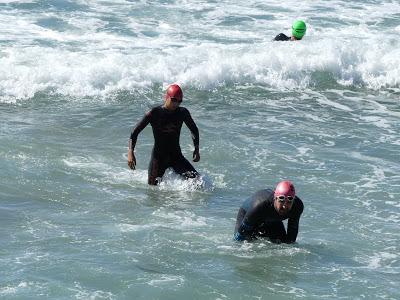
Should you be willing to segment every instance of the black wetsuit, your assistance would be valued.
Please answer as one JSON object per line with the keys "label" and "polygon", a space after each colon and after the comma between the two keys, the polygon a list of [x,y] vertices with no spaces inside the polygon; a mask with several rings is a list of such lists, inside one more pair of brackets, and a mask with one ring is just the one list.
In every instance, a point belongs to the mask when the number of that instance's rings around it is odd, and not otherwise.
{"label": "black wetsuit", "polygon": [[[295,242],[297,237],[300,217],[304,209],[303,202],[296,196],[293,204],[287,215],[283,216],[279,215],[274,206],[274,191],[270,189],[265,189],[257,192],[251,197],[245,201],[239,210],[236,223],[234,238],[237,240],[251,240],[256,238],[257,236],[270,238],[273,242],[278,240],[281,242],[290,243]],[[288,219],[287,233],[282,221]]]}
{"label": "black wetsuit", "polygon": [[290,41],[291,39],[292,38],[287,36],[283,33],[278,34],[273,40],[276,41]]}
{"label": "black wetsuit", "polygon": [[188,178],[194,178],[199,174],[183,155],[179,143],[180,133],[183,122],[185,123],[191,132],[194,145],[198,148],[199,142],[199,131],[188,110],[183,107],[178,107],[175,111],[170,111],[162,106],[157,106],[147,113],[139,123],[134,128],[131,133],[132,149],[134,149],[137,141],[138,134],[150,123],[152,127],[155,143],[152,152],[148,173],[148,184],[157,184],[157,178],[162,177],[166,169],[171,167],[179,174]]}

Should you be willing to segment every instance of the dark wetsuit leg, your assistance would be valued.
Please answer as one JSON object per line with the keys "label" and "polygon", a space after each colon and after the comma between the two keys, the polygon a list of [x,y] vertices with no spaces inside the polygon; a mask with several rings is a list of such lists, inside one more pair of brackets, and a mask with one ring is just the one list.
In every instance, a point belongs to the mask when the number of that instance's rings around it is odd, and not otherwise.
{"label": "dark wetsuit leg", "polygon": [[187,179],[190,178],[194,178],[198,176],[199,174],[189,162],[187,159],[182,156],[180,158],[176,159],[174,163],[172,165],[172,169],[173,167],[174,171]]}
{"label": "dark wetsuit leg", "polygon": [[284,225],[282,221],[276,221],[272,222],[267,222],[262,225],[264,226],[259,227],[258,231],[259,231],[258,235],[263,237],[267,237],[271,239],[271,240],[275,240],[279,239],[281,241],[285,241],[286,237],[286,231]]}
{"label": "dark wetsuit leg", "polygon": [[149,165],[148,172],[148,184],[152,185],[156,185],[160,182],[156,179],[163,176],[168,166],[166,159],[159,158],[154,156],[154,152],[152,154]]}

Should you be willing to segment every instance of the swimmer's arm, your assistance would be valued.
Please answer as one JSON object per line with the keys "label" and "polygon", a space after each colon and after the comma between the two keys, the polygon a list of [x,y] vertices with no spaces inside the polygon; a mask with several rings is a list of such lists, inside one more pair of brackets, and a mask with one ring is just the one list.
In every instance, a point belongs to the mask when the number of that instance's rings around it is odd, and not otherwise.
{"label": "swimmer's arm", "polygon": [[189,129],[191,132],[191,134],[193,142],[195,149],[193,153],[193,160],[194,162],[198,162],[200,160],[199,145],[199,131],[197,126],[191,116],[189,111],[187,109],[185,113],[184,121],[186,125]]}
{"label": "swimmer's arm", "polygon": [[237,233],[235,233],[235,237],[234,235],[235,240],[253,240],[254,238],[254,230],[257,226],[258,225],[262,223],[264,214],[264,210],[261,202],[259,204],[254,207],[253,207],[247,211],[239,228]]}
{"label": "swimmer's arm", "polygon": [[128,144],[128,167],[134,170],[136,165],[136,159],[134,153],[135,146],[137,141],[137,138],[140,132],[150,123],[151,117],[151,112],[148,112],[136,125],[132,130]]}
{"label": "swimmer's arm", "polygon": [[296,241],[298,233],[299,226],[299,222],[300,218],[299,217],[297,218],[291,218],[288,220],[288,224],[286,240],[282,242],[289,243],[293,243]]}

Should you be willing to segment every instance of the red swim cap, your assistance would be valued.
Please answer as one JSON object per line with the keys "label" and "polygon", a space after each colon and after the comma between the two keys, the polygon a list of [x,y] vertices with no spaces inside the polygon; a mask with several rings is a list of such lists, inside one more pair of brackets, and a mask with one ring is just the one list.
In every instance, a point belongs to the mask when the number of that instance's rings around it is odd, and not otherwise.
{"label": "red swim cap", "polygon": [[277,185],[274,192],[274,197],[283,195],[287,197],[288,196],[296,197],[295,196],[295,189],[293,184],[289,181],[282,181],[277,184]]}
{"label": "red swim cap", "polygon": [[165,98],[167,99],[168,97],[172,98],[176,98],[180,100],[184,99],[183,98],[183,93],[180,87],[176,84],[173,84],[169,86],[166,92]]}

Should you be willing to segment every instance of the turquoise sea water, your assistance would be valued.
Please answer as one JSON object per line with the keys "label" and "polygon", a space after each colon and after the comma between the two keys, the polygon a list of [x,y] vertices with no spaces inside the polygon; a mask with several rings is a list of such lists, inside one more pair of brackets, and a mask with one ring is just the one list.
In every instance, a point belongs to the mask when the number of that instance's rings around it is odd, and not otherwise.
{"label": "turquoise sea water", "polygon": [[[400,5],[398,1],[311,1],[300,4],[296,1],[42,1],[8,1],[0,1],[0,299],[400,299],[399,227],[400,219],[400,66]],[[202,174],[202,188],[167,171],[161,186],[147,186],[147,167],[153,142],[150,126],[140,134],[136,148],[137,170],[129,171],[126,161],[128,138],[133,125],[152,107],[161,103],[165,89],[173,81],[182,85],[184,93],[184,106],[189,109],[200,130],[201,162],[193,164]],[[291,179],[305,204],[297,244],[277,245],[261,239],[252,243],[235,243],[232,238],[237,209],[256,190],[273,186],[282,179]],[[308,24],[307,35],[300,43],[280,43],[270,41],[279,32],[289,33],[291,21],[302,17]],[[189,158],[193,149],[189,131],[184,127],[180,138],[184,154]]]}

